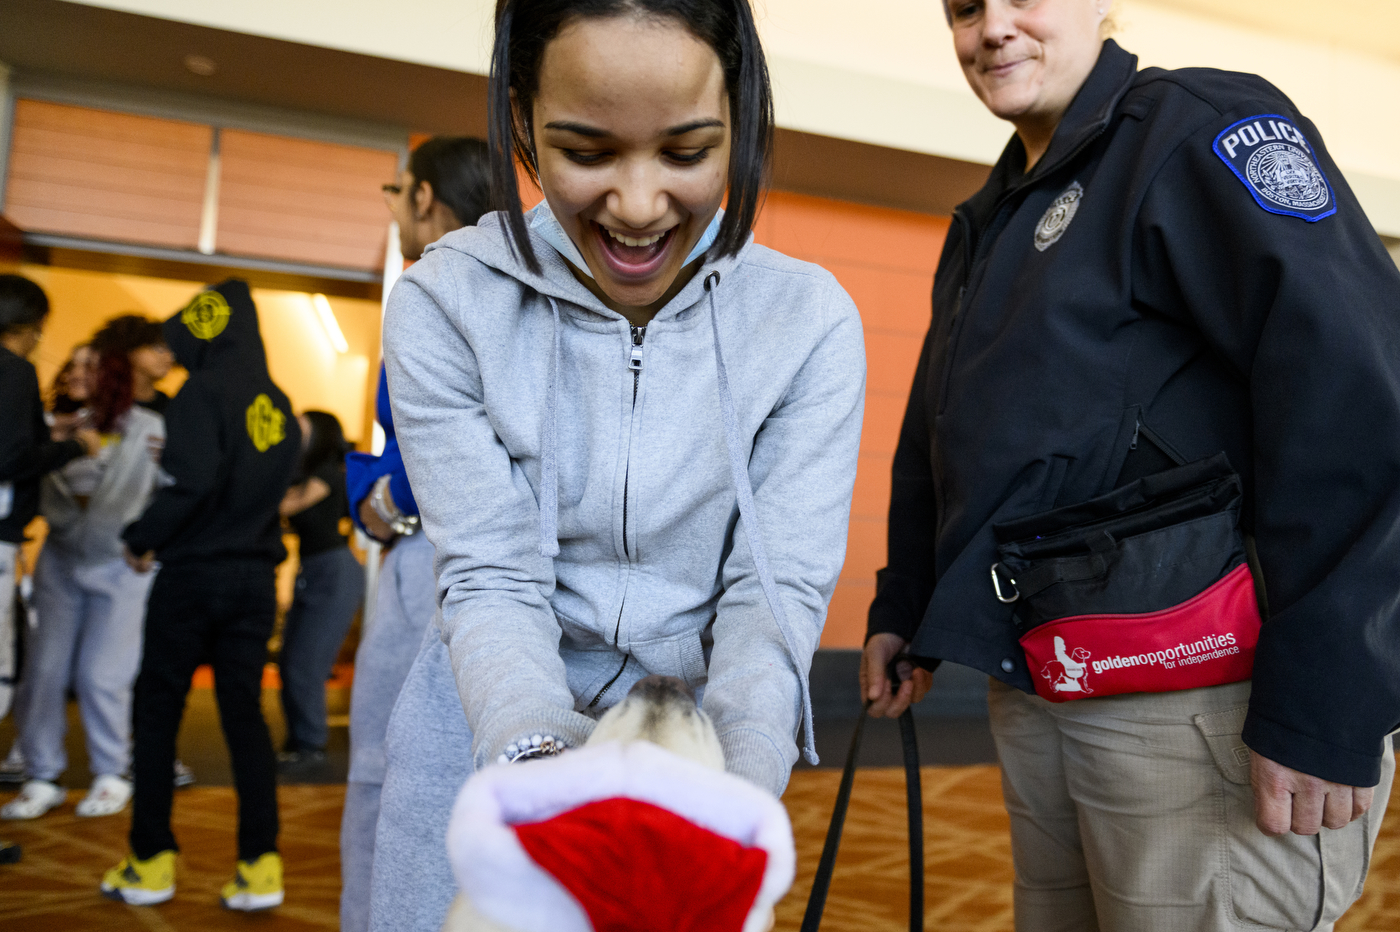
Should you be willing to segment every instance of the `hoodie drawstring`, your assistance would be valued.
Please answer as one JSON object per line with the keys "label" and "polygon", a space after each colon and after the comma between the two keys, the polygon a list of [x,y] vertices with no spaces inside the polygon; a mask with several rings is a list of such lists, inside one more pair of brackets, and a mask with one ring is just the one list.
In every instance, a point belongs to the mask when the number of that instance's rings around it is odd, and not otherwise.
{"label": "hoodie drawstring", "polygon": [[546,392],[543,432],[541,447],[542,462],[540,500],[540,533],[539,552],[542,557],[551,558],[558,556],[560,549],[558,541],[558,474],[556,448],[561,329],[560,314],[557,303],[553,297],[548,297],[553,317],[552,355]]}
{"label": "hoodie drawstring", "polygon": [[709,296],[721,414],[732,475],[741,519],[744,525],[754,565],[774,619],[781,634],[799,679],[802,706],[803,756],[811,766],[820,763],[814,745],[813,718],[807,668],[799,659],[794,636],[782,604],[761,537],[761,532],[751,479],[744,457],[737,415],[722,354],[718,320],[716,288],[721,279],[720,272],[711,271],[704,280],[704,288]]}

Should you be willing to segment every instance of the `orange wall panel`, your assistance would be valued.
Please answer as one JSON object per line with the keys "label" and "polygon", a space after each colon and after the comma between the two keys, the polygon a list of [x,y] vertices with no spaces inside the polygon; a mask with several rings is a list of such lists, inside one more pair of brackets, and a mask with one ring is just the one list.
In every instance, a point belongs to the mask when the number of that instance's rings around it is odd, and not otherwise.
{"label": "orange wall panel", "polygon": [[868,365],[865,417],[845,563],[833,597],[821,644],[828,648],[860,647],[863,642],[868,608],[874,595],[875,572],[885,564],[891,462],[923,340],[929,324],[932,277],[951,218],[781,192],[771,192],[755,227],[755,240],[794,257],[822,265],[834,275],[857,303],[863,323]]}
{"label": "orange wall panel", "polygon": [[7,217],[23,230],[191,249],[197,244],[212,133],[210,126],[22,99],[16,101],[5,203]]}
{"label": "orange wall panel", "polygon": [[885,520],[890,503],[892,455],[867,452],[862,452],[859,457],[858,470],[852,507],[852,517],[865,517]]}
{"label": "orange wall panel", "polygon": [[379,186],[394,179],[399,158],[396,152],[234,130],[222,130],[220,138],[220,194],[216,243],[218,252],[362,269],[381,269],[384,260],[388,218]]}

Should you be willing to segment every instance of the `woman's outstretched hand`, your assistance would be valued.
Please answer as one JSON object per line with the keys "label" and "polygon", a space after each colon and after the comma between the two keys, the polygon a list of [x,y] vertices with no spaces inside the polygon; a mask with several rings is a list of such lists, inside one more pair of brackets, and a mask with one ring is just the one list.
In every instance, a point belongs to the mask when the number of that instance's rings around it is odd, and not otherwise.
{"label": "woman's outstretched hand", "polygon": [[889,664],[909,643],[895,634],[881,633],[872,636],[867,642],[863,651],[859,676],[862,701],[870,701],[869,714],[873,717],[897,718],[913,703],[922,700],[930,688],[932,673],[915,665],[907,659],[898,662],[896,669],[901,682],[897,692],[893,692],[887,672]]}

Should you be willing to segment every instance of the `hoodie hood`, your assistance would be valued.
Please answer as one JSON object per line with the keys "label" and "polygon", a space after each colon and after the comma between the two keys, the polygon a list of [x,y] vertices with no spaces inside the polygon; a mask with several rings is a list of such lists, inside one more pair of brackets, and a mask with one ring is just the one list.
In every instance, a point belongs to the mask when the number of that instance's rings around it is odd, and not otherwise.
{"label": "hoodie hood", "polygon": [[266,357],[260,333],[256,309],[247,283],[237,279],[229,279],[199,294],[163,324],[163,335],[176,360],[190,372],[218,368],[236,368],[242,372],[267,372]]}
{"label": "hoodie hood", "polygon": [[[548,208],[547,202],[542,201],[525,214],[528,233],[540,267],[540,273],[531,272],[515,250],[501,212],[488,213],[474,226],[464,227],[445,236],[427,248],[424,254],[440,249],[448,249],[468,255],[488,266],[512,277],[545,297],[567,302],[571,309],[615,320],[622,316],[609,309],[575,277],[560,250],[573,247]],[[725,275],[740,262],[754,243],[751,234],[738,255],[718,257],[708,248],[699,272],[656,314],[655,321],[669,319],[700,303],[706,292],[704,283],[713,271]],[[687,261],[692,261],[707,238],[713,243],[710,232],[719,230],[713,221]],[[545,236],[543,231],[558,229],[558,236]]]}

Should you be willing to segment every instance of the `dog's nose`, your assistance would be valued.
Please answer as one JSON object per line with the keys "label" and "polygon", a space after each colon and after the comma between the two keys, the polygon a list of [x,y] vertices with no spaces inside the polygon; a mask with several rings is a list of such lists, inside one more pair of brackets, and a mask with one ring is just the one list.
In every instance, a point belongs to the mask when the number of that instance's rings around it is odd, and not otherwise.
{"label": "dog's nose", "polygon": [[649,675],[635,683],[629,691],[629,695],[635,695],[644,700],[660,703],[683,698],[694,704],[695,698],[693,691],[682,679],[673,676]]}

